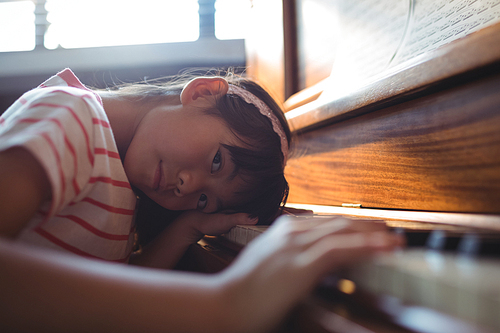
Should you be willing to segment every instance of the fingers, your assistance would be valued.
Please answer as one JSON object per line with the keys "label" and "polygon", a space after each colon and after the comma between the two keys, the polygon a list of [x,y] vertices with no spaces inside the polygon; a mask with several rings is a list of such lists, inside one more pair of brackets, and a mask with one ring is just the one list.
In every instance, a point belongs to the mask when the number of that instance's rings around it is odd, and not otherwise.
{"label": "fingers", "polygon": [[214,214],[202,214],[198,218],[197,230],[201,232],[206,235],[214,236],[229,232],[229,230],[237,225],[254,225],[258,222],[258,218],[251,218],[248,214],[244,213],[226,214],[222,213],[218,213]]}
{"label": "fingers", "polygon": [[233,227],[237,225],[255,225],[258,221],[258,217],[252,217],[249,215],[245,213],[237,213],[233,214],[216,214],[220,216],[216,217],[223,220],[229,225],[227,226]]}
{"label": "fingers", "polygon": [[276,223],[276,227],[283,229],[283,233],[288,233],[295,238],[295,243],[307,246],[307,244],[315,242],[331,234],[345,234],[359,232],[365,232],[388,231],[384,221],[359,219],[354,220],[343,217],[337,217],[333,218],[329,217],[312,218],[302,217],[295,218],[291,217],[283,217]]}
{"label": "fingers", "polygon": [[348,220],[340,218],[335,220],[325,221],[319,224],[311,226],[307,229],[303,229],[301,233],[296,236],[296,240],[297,244],[306,246],[316,242],[320,239],[325,237],[331,234],[337,234],[345,232],[346,230],[350,228],[351,222]]}
{"label": "fingers", "polygon": [[365,232],[337,235],[330,235],[311,245],[308,249],[301,253],[299,260],[301,265],[309,265],[315,267],[319,272],[324,273],[348,264],[352,264],[369,257],[379,252],[388,251],[404,245],[404,238],[399,235],[393,234],[386,232],[377,231],[375,232]]}
{"label": "fingers", "polygon": [[346,222],[349,224],[349,220],[342,217],[329,218],[321,217],[314,217],[300,216],[296,217],[288,216],[282,216],[272,225],[278,227],[290,230],[290,232],[297,233],[310,231],[310,230],[322,225],[335,224],[341,224],[347,227]]}
{"label": "fingers", "polygon": [[378,252],[391,250],[396,247],[404,245],[404,238],[398,235],[390,234],[384,222],[360,219],[354,220],[341,217],[332,219],[324,218],[299,218],[285,217],[279,223],[276,232],[278,238],[288,238],[287,246],[290,251],[296,251],[296,264],[300,266],[314,266],[328,271],[336,267],[357,261]]}
{"label": "fingers", "polygon": [[247,225],[253,225],[257,224],[259,220],[258,217],[252,217],[247,214],[244,214],[243,218],[240,224]]}

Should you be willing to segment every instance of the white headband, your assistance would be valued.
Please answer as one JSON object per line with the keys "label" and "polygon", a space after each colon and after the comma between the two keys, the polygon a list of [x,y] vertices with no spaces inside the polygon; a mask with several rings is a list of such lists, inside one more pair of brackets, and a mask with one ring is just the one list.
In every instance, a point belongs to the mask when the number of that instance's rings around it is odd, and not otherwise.
{"label": "white headband", "polygon": [[228,93],[237,95],[243,99],[246,103],[254,105],[258,109],[261,114],[265,116],[271,121],[274,132],[279,136],[281,144],[281,151],[284,157],[284,161],[283,166],[285,166],[287,161],[288,149],[288,142],[284,131],[278,119],[267,105],[260,99],[250,92],[238,86],[232,85],[234,84],[229,84]]}

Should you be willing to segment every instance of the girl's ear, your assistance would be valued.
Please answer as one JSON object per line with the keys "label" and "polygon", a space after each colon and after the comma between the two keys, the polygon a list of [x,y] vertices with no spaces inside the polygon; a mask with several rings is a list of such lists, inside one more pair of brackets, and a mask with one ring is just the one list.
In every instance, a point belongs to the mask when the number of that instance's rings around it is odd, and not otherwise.
{"label": "girl's ear", "polygon": [[199,77],[192,80],[185,85],[181,93],[180,97],[182,105],[187,105],[199,98],[212,99],[227,94],[228,88],[228,82],[224,78],[220,77]]}

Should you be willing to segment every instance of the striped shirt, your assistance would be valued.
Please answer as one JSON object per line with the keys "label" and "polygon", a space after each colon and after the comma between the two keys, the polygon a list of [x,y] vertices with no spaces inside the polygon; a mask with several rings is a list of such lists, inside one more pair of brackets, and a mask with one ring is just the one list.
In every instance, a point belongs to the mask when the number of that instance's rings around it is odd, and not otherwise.
{"label": "striped shirt", "polygon": [[130,186],[121,162],[108,119],[99,96],[84,86],[70,70],[66,69],[22,96],[0,117],[0,151],[20,145],[30,151],[43,167],[51,183],[52,193],[51,201],[42,205],[35,216],[27,225],[18,236],[19,241],[51,248],[88,257],[120,262],[127,262],[132,249],[134,229],[133,221],[136,203],[136,197]]}

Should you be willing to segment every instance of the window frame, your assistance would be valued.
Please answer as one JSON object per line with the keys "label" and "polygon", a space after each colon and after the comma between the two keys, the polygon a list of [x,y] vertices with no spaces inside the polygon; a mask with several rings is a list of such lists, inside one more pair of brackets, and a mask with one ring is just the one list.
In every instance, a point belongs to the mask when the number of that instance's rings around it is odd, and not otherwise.
{"label": "window frame", "polygon": [[[121,70],[129,68],[143,68],[162,67],[167,73],[169,68],[228,66],[244,66],[246,61],[245,52],[245,43],[243,39],[225,40],[219,40],[215,38],[214,7],[215,0],[199,0],[200,30],[199,39],[192,42],[183,42],[99,47],[77,48],[68,49],[60,48],[52,50],[46,49],[43,45],[43,38],[46,28],[46,12],[44,8],[45,0],[35,0],[35,4],[37,38],[35,49],[30,51],[0,52],[0,91],[5,93],[32,88],[23,86],[22,79],[13,83],[10,79],[20,77],[52,75],[65,67],[69,67],[76,71],[106,71]],[[17,0],[0,0],[4,3]]]}

